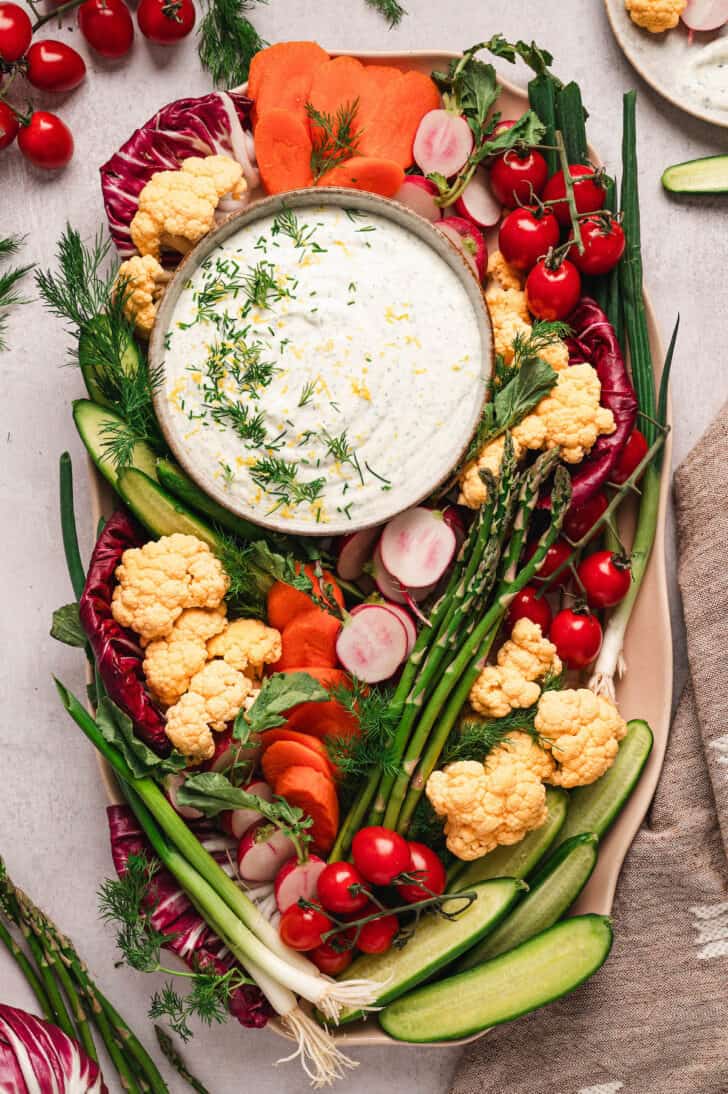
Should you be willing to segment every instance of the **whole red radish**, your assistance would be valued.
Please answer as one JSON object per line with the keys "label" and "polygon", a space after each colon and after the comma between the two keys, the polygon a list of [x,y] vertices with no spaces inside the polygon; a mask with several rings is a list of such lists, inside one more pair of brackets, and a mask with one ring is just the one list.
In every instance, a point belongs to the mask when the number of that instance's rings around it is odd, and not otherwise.
{"label": "whole red radish", "polygon": [[71,131],[57,115],[44,111],[34,111],[27,123],[22,125],[17,139],[21,152],[31,163],[40,168],[50,170],[62,168],[71,160],[74,149],[74,143]]}
{"label": "whole red radish", "polygon": [[631,582],[631,569],[628,561],[608,550],[602,550],[587,556],[577,567],[577,576],[583,587],[587,601],[592,608],[612,608],[623,600],[629,590]]}
{"label": "whole red radish", "polygon": [[492,190],[496,198],[505,206],[510,208],[533,201],[534,196],[540,196],[547,182],[548,168],[544,157],[536,150],[523,151],[510,149],[495,158],[490,169],[490,178]]}
{"label": "whole red radish", "polygon": [[[579,214],[596,212],[603,207],[606,195],[605,187],[593,165],[575,164],[570,166],[569,173],[573,181],[574,197],[577,210]],[[566,189],[563,171],[559,170],[548,181],[543,191],[542,198],[544,202],[557,202],[550,208],[561,224],[567,226],[572,224],[568,202],[563,200],[566,196]]]}
{"label": "whole red radish", "polygon": [[130,12],[123,0],[85,0],[78,9],[78,23],[82,33],[90,45],[101,55],[109,59],[118,59],[130,51],[133,42],[134,28]]}
{"label": "whole red radish", "polygon": [[398,892],[406,903],[417,903],[428,898],[442,894],[445,890],[447,878],[443,863],[434,851],[426,845],[417,841],[409,841],[410,863],[407,873],[413,877],[415,881],[397,883],[396,887]]}
{"label": "whole red radish", "polygon": [[628,479],[644,459],[648,451],[648,444],[640,429],[634,429],[629,436],[621,452],[611,475],[612,480],[620,485]]}
{"label": "whole red radish", "polygon": [[406,871],[411,861],[410,850],[406,840],[400,835],[392,830],[379,826],[369,826],[358,831],[352,840],[352,853],[354,864],[361,875],[368,881],[375,885],[390,885],[398,875]]}
{"label": "whole red radish", "polygon": [[539,597],[537,587],[533,585],[527,585],[518,592],[511,603],[507,618],[507,624],[511,629],[519,619],[526,618],[539,626],[543,635],[547,634],[551,623],[552,613],[548,602],[544,596]]}
{"label": "whole red radish", "polygon": [[581,278],[578,270],[567,258],[555,263],[549,259],[540,259],[528,274],[525,288],[529,311],[538,319],[551,321],[564,319],[574,310],[581,296]]}
{"label": "whole red radish", "polygon": [[559,657],[569,668],[578,669],[584,668],[597,657],[602,643],[602,628],[596,616],[585,610],[575,610],[566,608],[557,613],[550,628],[549,639],[556,647]]}
{"label": "whole red radish", "polygon": [[20,126],[17,116],[7,102],[0,100],[0,151],[8,147],[14,141],[18,134]]}
{"label": "whole red radish", "polygon": [[13,3],[0,3],[0,60],[12,64],[21,59],[25,54],[32,40],[32,23],[26,11],[18,5]]}
{"label": "whole red radish", "polygon": [[512,210],[504,219],[499,230],[499,249],[508,263],[515,268],[527,272],[554,247],[558,245],[560,237],[560,228],[558,222],[553,214],[539,210],[535,207],[523,207]]}
{"label": "whole red radish", "polygon": [[137,20],[142,34],[151,41],[163,45],[171,45],[187,36],[194,27],[196,16],[193,0],[141,0],[137,12]]}
{"label": "whole red radish", "polygon": [[44,40],[32,44],[26,55],[27,64],[26,77],[33,86],[44,91],[67,92],[73,90],[83,82],[86,74],[86,65],[80,54],[66,43],[53,40]]}
{"label": "whole red radish", "polygon": [[493,130],[492,136],[495,137],[507,131],[516,125],[517,119],[500,119],[494,127]]}

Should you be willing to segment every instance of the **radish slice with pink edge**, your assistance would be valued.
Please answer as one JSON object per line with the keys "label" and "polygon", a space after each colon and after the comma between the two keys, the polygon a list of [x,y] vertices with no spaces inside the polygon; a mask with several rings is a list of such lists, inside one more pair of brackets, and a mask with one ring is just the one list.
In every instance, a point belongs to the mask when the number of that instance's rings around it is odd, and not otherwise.
{"label": "radish slice with pink edge", "polygon": [[184,772],[166,774],[163,780],[163,785],[165,794],[175,811],[182,817],[189,820],[199,819],[205,816],[201,811],[191,806],[183,806],[178,803],[177,798],[177,792],[187,778],[187,774]]}
{"label": "radish slice with pink edge", "polygon": [[465,118],[442,109],[434,109],[425,114],[420,122],[414,139],[413,150],[414,160],[425,175],[436,172],[448,178],[457,174],[467,161],[473,147],[473,134]]}
{"label": "radish slice with pink edge", "polygon": [[502,212],[502,206],[493,193],[490,184],[489,175],[482,169],[478,169],[455,203],[455,209],[456,213],[482,227],[492,227],[499,223]]}
{"label": "radish slice with pink edge", "polygon": [[[262,814],[255,808],[240,808],[223,812],[220,816],[220,824],[224,831],[238,839],[242,837],[251,827],[262,819]],[[269,784],[262,780],[251,783],[245,788],[249,793],[254,794],[266,802],[271,802],[273,798],[273,792]]]}
{"label": "radish slice with pink edge", "polygon": [[373,559],[373,574],[375,583],[380,593],[388,600],[400,605],[410,604],[410,600],[416,601],[423,601],[435,590],[436,582],[422,587],[406,588],[388,572],[382,560],[379,544],[375,551]]}
{"label": "radish slice with pink edge", "polygon": [[440,512],[419,506],[408,510],[389,521],[383,531],[379,546],[382,561],[387,571],[407,588],[430,585],[439,581],[453,558],[456,547],[455,533]]}
{"label": "radish slice with pink edge", "polygon": [[687,5],[681,16],[682,20],[689,29],[696,31],[710,31],[718,29],[728,22],[728,0],[688,0]]}
{"label": "radish slice with pink edge", "polygon": [[410,612],[402,606],[391,602],[385,602],[383,605],[386,609],[394,613],[400,619],[404,626],[407,634],[407,657],[411,653],[417,638],[417,628],[414,620]]}
{"label": "radish slice with pink edge", "polygon": [[283,913],[302,898],[307,901],[315,901],[318,895],[317,888],[318,878],[326,866],[326,862],[312,853],[305,862],[300,863],[291,859],[283,865],[276,876],[275,883],[275,897],[279,911]]}
{"label": "radish slice with pink edge", "polygon": [[478,278],[482,280],[486,273],[488,255],[485,240],[480,230],[472,221],[460,216],[449,216],[442,219],[436,226],[462,253]]}
{"label": "radish slice with pink edge", "polygon": [[407,633],[401,620],[392,612],[382,605],[362,605],[360,611],[351,615],[342,628],[337,639],[336,652],[343,667],[365,683],[376,683],[389,679],[407,657]]}
{"label": "radish slice with pink edge", "polygon": [[466,537],[466,527],[462,516],[456,505],[448,505],[442,512],[442,518],[449,526],[455,534],[456,542],[456,550],[459,550]]}
{"label": "radish slice with pink edge", "polygon": [[339,540],[337,563],[336,567],[338,575],[343,579],[349,581],[357,580],[363,574],[365,564],[370,560],[374,547],[380,533],[380,527],[364,529],[344,536]]}
{"label": "radish slice with pink edge", "polygon": [[406,177],[401,187],[394,196],[394,200],[398,201],[434,224],[442,218],[442,209],[436,202],[439,192],[437,186],[430,180],[418,175]]}
{"label": "radish slice with pink edge", "polygon": [[283,864],[296,855],[294,844],[290,838],[277,828],[273,828],[267,821],[261,820],[247,830],[239,842],[237,859],[239,875],[243,881],[258,882],[273,881]]}

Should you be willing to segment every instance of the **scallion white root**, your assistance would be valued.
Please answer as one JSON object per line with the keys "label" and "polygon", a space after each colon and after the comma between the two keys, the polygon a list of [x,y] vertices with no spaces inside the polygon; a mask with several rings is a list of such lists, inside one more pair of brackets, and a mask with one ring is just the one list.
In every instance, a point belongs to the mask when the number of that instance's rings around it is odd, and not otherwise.
{"label": "scallion white root", "polygon": [[286,1032],[296,1041],[297,1047],[293,1053],[276,1061],[278,1065],[299,1058],[302,1067],[316,1089],[331,1085],[338,1079],[345,1078],[345,1071],[358,1067],[358,1062],[345,1055],[337,1046],[332,1037],[327,1031],[298,1007],[281,1018],[281,1022]]}
{"label": "scallion white root", "polygon": [[353,979],[336,981],[323,977],[323,981],[328,981],[328,987],[316,1001],[316,1005],[323,1015],[332,1022],[337,1024],[342,1010],[364,1010],[373,1008],[385,985],[381,983],[367,979]]}

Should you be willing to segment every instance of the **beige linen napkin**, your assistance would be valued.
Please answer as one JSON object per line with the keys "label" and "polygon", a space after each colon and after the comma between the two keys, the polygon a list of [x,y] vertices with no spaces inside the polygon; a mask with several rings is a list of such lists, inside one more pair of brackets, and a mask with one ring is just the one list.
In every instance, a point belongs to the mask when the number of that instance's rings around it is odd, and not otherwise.
{"label": "beige linen napkin", "polygon": [[563,1000],[514,1023],[495,1030],[465,1051],[450,1094],[728,1094],[728,653],[728,405],[675,474],[675,496],[680,558],[678,571],[687,628],[690,675],[673,724],[665,765],[652,806],[625,862],[614,905],[615,943],[608,963],[591,981]]}

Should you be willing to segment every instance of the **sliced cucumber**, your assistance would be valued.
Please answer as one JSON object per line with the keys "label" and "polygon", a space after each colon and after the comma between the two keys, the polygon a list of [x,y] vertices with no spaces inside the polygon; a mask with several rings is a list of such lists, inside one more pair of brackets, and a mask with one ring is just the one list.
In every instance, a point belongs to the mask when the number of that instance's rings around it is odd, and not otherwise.
{"label": "sliced cucumber", "polygon": [[[524,888],[523,883],[511,878],[498,878],[473,887],[478,898],[461,914],[452,919],[429,915],[423,918],[403,949],[390,949],[386,954],[358,956],[345,972],[346,979],[367,978],[384,984],[384,989],[375,1001],[376,1006],[388,1003],[431,976],[477,942],[504,917]],[[345,1023],[362,1017],[362,1011],[357,1009],[343,1012],[340,1022]],[[451,910],[457,906],[454,901]]]}
{"label": "sliced cucumber", "polygon": [[206,494],[184,473],[181,468],[170,460],[165,458],[158,458],[156,466],[157,477],[162,485],[173,495],[187,505],[212,519],[215,523],[238,535],[243,540],[259,540],[266,537],[263,529],[237,516],[226,509]]}
{"label": "sliced cucumber", "polygon": [[[113,462],[108,456],[107,444],[109,429],[125,426],[123,420],[111,410],[87,399],[80,399],[73,402],[73,418],[80,436],[96,467],[114,489],[118,489],[118,473]],[[130,465],[152,478],[156,478],[156,457],[151,447],[141,440],[134,447]]]}
{"label": "sliced cucumber", "polygon": [[560,834],[559,844],[580,833],[591,832],[601,838],[615,819],[634,788],[648,759],[653,743],[653,735],[647,723],[641,720],[633,720],[628,723],[628,732],[620,744],[617,756],[611,768],[595,783],[571,791],[566,820]]}
{"label": "sliced cucumber", "polygon": [[119,476],[117,489],[125,504],[155,538],[179,532],[196,536],[217,552],[221,546],[219,538],[210,527],[195,516],[151,478],[139,470],[127,468]]}
{"label": "sliced cucumber", "polygon": [[[104,315],[96,315],[81,332],[78,345],[78,359],[89,396],[94,402],[114,410],[114,403],[106,396],[110,385],[104,381],[105,362],[100,357],[96,348],[106,340],[110,342],[109,319]],[[131,335],[122,334],[123,346],[117,351],[122,369],[129,375],[146,366],[142,355],[136,343]]]}
{"label": "sliced cucumber", "polygon": [[662,186],[670,192],[677,193],[714,194],[728,192],[728,155],[717,155],[689,161],[670,166],[662,174]]}
{"label": "sliced cucumber", "polygon": [[454,1040],[474,1034],[532,1011],[571,992],[600,968],[611,950],[612,932],[609,918],[596,915],[585,915],[565,920],[508,952],[471,970],[419,988],[393,1002],[380,1013],[379,1020],[384,1031],[397,1040],[421,1043]]}
{"label": "sliced cucumber", "polygon": [[563,844],[530,884],[529,891],[496,929],[465,955],[455,967],[455,972],[465,971],[512,949],[556,923],[574,902],[589,878],[596,864],[598,837],[591,833],[574,836]]}
{"label": "sliced cucumber", "polygon": [[498,847],[490,853],[458,870],[453,879],[450,888],[459,891],[469,888],[478,882],[497,877],[507,877],[524,878],[531,872],[558,837],[566,818],[569,798],[565,791],[548,787],[546,793],[548,816],[546,822],[539,828],[531,832],[515,845]]}

